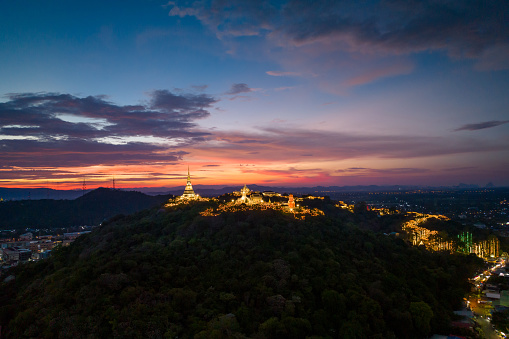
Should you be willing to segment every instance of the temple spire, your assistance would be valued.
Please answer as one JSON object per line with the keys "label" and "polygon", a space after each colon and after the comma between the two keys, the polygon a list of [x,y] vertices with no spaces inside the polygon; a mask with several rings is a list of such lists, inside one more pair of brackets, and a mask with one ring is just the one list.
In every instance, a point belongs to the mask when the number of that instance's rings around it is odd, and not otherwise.
{"label": "temple spire", "polygon": [[188,167],[188,171],[187,182],[182,198],[189,199],[195,199],[196,197],[196,195],[192,187],[190,175],[189,166]]}

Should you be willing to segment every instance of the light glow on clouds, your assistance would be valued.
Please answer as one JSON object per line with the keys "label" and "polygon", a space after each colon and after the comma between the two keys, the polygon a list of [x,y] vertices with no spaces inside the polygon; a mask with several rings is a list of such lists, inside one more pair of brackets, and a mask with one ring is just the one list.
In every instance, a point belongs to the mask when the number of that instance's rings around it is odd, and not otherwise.
{"label": "light glow on clouds", "polygon": [[100,130],[104,129],[105,127],[115,125],[104,118],[96,118],[80,116],[71,114],[61,113],[56,113],[55,117],[63,121],[75,124],[78,123],[83,123]]}
{"label": "light glow on clouds", "polygon": [[[113,175],[126,187],[183,185],[188,164],[196,184],[347,185],[396,184],[453,185],[464,183],[509,185],[509,126],[507,115],[509,104],[509,2],[503,0],[459,2],[451,1],[309,1],[271,0],[226,2],[219,0],[176,0],[164,3],[136,0],[123,3],[121,12],[116,3],[92,0],[84,7],[78,3],[33,2],[28,7],[21,2],[5,1],[0,4],[2,63],[0,74],[0,134],[0,186],[44,186],[47,182],[75,189],[85,175],[91,186],[106,184]],[[37,51],[38,58],[25,58],[27,50]]]}
{"label": "light glow on clouds", "polygon": [[7,125],[0,127],[0,129],[10,129],[8,128],[17,129],[27,128],[34,129],[32,128],[37,128],[40,126],[32,125]]}

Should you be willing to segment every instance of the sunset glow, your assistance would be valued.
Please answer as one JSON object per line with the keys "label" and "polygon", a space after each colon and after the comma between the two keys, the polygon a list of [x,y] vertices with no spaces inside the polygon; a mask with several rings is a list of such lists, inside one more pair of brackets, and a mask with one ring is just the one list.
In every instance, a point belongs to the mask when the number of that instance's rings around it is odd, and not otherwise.
{"label": "sunset glow", "polygon": [[353,2],[246,1],[231,4],[215,1],[134,1],[119,3],[58,1],[49,3],[33,2],[3,2],[0,6],[0,58],[3,62],[0,73],[0,187],[42,187],[70,189],[111,186],[114,177],[117,188],[184,186],[189,165],[194,185],[341,186],[366,185],[456,185],[460,183],[509,185],[509,6],[506,1],[476,2],[466,5],[425,1],[410,7],[399,1],[389,4],[383,1]]}

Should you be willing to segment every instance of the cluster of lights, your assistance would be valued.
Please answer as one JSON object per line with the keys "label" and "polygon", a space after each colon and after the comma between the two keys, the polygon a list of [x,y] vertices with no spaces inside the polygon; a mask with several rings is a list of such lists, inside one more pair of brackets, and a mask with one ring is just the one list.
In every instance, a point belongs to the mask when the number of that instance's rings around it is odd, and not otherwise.
{"label": "cluster of lights", "polygon": [[354,205],[349,205],[342,201],[338,201],[338,204],[335,205],[335,207],[348,210],[349,211],[352,213],[354,212]]}
{"label": "cluster of lights", "polygon": [[285,212],[289,212],[293,214],[295,218],[300,219],[305,219],[306,215],[315,216],[324,215],[324,212],[316,208],[312,209],[309,209],[301,207],[294,208],[290,208],[280,203],[245,204],[238,204],[233,200],[227,203],[221,204],[216,208],[208,208],[200,213],[200,215],[205,216],[217,216],[223,213],[228,212],[233,212],[255,210],[263,211],[264,210],[279,210]]}
{"label": "cluster of lights", "polygon": [[[455,245],[453,241],[445,241],[438,235],[438,231],[434,230],[430,230],[421,226],[426,221],[431,218],[435,218],[441,220],[450,220],[446,216],[413,212],[409,212],[410,215],[414,215],[414,219],[410,220],[403,224],[403,230],[411,234],[413,245],[424,245],[428,250],[439,251],[445,250],[453,252],[455,248]],[[491,239],[467,244],[466,249],[468,253],[473,253],[482,258],[492,258],[498,256],[499,248],[499,241],[496,237]]]}
{"label": "cluster of lights", "polygon": [[413,245],[424,245],[429,250],[436,251],[440,251],[444,250],[449,251],[453,251],[454,243],[451,241],[444,241],[438,235],[438,231],[428,229],[420,226],[430,218],[435,218],[441,220],[450,220],[447,217],[442,215],[426,214],[414,212],[410,212],[407,214],[413,215],[414,219],[410,220],[403,224],[403,230],[409,233],[411,233]]}
{"label": "cluster of lights", "polygon": [[169,208],[177,206],[187,205],[195,201],[209,201],[214,199],[205,198],[201,197],[198,195],[196,195],[196,198],[192,199],[185,198],[181,197],[178,197],[174,199],[170,199],[164,206],[164,207]]}

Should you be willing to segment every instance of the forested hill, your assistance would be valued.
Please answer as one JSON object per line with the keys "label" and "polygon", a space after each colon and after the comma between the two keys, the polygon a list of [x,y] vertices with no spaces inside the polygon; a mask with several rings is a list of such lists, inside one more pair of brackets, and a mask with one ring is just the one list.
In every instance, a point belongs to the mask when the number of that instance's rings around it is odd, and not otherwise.
{"label": "forested hill", "polygon": [[[273,210],[225,212],[217,216],[205,217],[198,214],[212,203],[197,203],[186,207],[147,210],[134,215],[112,220],[88,234],[78,238],[71,246],[58,249],[49,260],[19,266],[10,273],[16,276],[15,280],[0,285],[0,322],[6,338],[193,338],[304,338],[312,336],[327,338],[424,338],[433,333],[449,334],[452,310],[460,306],[463,295],[469,288],[467,280],[483,262],[478,257],[428,252],[420,248],[408,246],[402,239],[361,230],[356,226],[360,216],[344,211],[333,216],[310,217],[298,221],[292,215]],[[362,222],[383,223],[385,219],[374,216],[370,221],[365,213]]]}
{"label": "forested hill", "polygon": [[115,190],[106,188],[98,188],[74,200],[34,200],[6,201],[0,202],[0,227],[16,229],[33,228],[48,228],[67,227],[83,225],[98,225],[103,221],[119,214],[130,214],[159,205],[166,201],[171,196],[150,196],[139,192]]}

